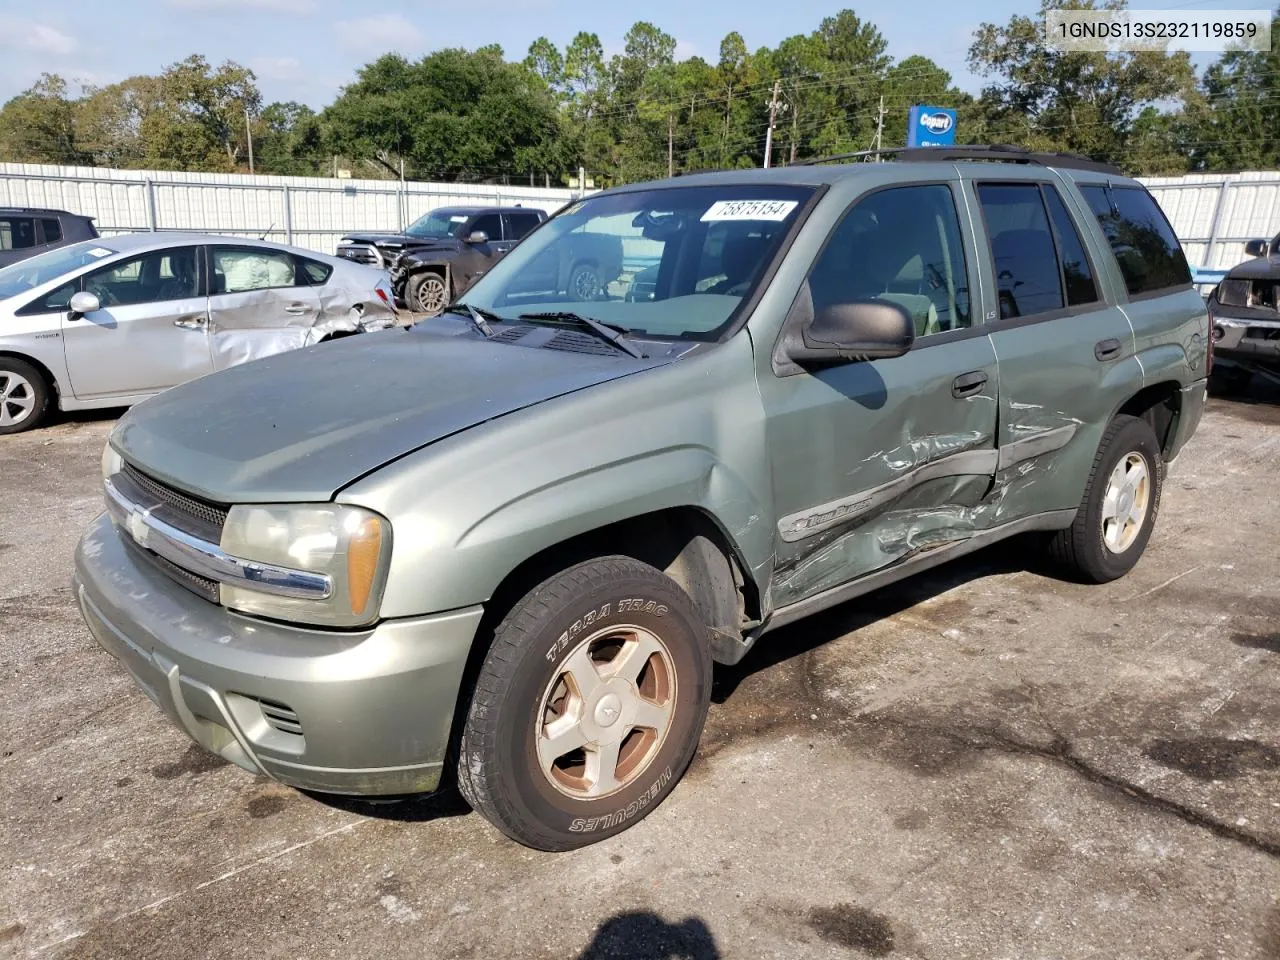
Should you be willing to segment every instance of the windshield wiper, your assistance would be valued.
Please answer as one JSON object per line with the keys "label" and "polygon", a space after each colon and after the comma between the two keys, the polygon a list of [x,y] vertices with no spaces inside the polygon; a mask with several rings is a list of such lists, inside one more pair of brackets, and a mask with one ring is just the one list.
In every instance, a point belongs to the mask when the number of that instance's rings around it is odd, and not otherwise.
{"label": "windshield wiper", "polygon": [[505,318],[491,311],[464,303],[454,303],[445,308],[441,313],[451,313],[466,316],[471,320],[473,325],[484,337],[489,338],[496,336],[488,321],[503,322]]}
{"label": "windshield wiper", "polygon": [[520,314],[518,319],[532,321],[545,321],[571,323],[589,330],[635,358],[643,359],[646,355],[623,335],[631,332],[626,328],[572,312],[544,312]]}

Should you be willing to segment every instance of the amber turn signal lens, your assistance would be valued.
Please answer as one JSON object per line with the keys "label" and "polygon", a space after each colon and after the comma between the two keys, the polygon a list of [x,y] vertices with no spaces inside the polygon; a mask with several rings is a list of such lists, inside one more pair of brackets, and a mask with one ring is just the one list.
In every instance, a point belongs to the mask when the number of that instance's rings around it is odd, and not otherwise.
{"label": "amber turn signal lens", "polygon": [[381,524],[376,518],[368,517],[360,521],[358,529],[349,537],[347,555],[347,567],[349,596],[352,615],[359,615],[365,612],[377,574],[382,546],[382,533]]}

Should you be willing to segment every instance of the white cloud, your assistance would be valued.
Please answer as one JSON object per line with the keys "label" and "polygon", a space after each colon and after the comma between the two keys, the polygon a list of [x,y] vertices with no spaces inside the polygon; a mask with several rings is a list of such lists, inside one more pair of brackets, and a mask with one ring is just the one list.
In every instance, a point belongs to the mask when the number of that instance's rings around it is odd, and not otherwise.
{"label": "white cloud", "polygon": [[167,0],[168,5],[175,8],[201,12],[215,13],[242,10],[255,10],[294,13],[313,13],[316,9],[315,0]]}
{"label": "white cloud", "polygon": [[63,56],[73,53],[79,45],[76,39],[47,24],[15,17],[0,16],[0,45],[31,52]]}
{"label": "white cloud", "polygon": [[351,51],[367,56],[374,56],[391,51],[407,52],[421,49],[425,39],[422,31],[402,15],[394,13],[384,13],[348,20],[339,21],[334,26],[341,43]]}

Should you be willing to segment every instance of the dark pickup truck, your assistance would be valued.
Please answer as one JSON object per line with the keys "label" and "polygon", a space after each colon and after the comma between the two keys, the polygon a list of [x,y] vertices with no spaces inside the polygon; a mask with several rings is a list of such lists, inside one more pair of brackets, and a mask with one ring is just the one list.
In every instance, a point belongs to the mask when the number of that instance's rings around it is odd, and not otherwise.
{"label": "dark pickup truck", "polygon": [[1215,359],[1214,384],[1216,389],[1231,392],[1243,389],[1255,375],[1280,384],[1280,233],[1271,239],[1258,239],[1249,242],[1245,250],[1252,258],[1232,268],[1207,300],[1212,319],[1212,334]]}
{"label": "dark pickup truck", "polygon": [[37,208],[0,208],[0,268],[58,247],[99,236],[91,218],[62,210]]}
{"label": "dark pickup truck", "polygon": [[[448,302],[451,282],[454,294],[459,293],[503,256],[521,239],[547,218],[545,211],[533,208],[488,206],[439,207],[418,219],[401,234],[355,233],[343,237],[336,251],[338,256],[392,271],[393,289],[400,302],[422,312],[437,314]],[[433,265],[438,279],[423,283],[423,278],[412,276],[422,273],[427,265]],[[406,263],[396,270],[397,261],[409,254],[421,255],[415,269]],[[413,290],[407,290],[410,280],[414,280]]]}

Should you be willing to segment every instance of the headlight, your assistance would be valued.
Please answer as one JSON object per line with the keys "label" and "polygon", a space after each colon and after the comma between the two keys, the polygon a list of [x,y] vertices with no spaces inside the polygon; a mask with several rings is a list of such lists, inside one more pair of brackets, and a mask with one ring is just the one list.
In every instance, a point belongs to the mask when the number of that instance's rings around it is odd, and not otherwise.
{"label": "headlight", "polygon": [[255,590],[250,586],[222,583],[221,600],[226,607],[251,615],[328,626],[361,626],[376,619],[391,551],[391,528],[385,519],[362,508],[333,504],[317,505],[236,505],[230,509],[221,540],[222,550],[234,557],[325,575],[332,579],[333,589],[325,599],[306,599],[275,595]]}
{"label": "headlight", "polygon": [[108,442],[105,447],[102,456],[101,462],[102,476],[104,481],[115,474],[120,472],[123,468],[123,461],[121,457]]}

